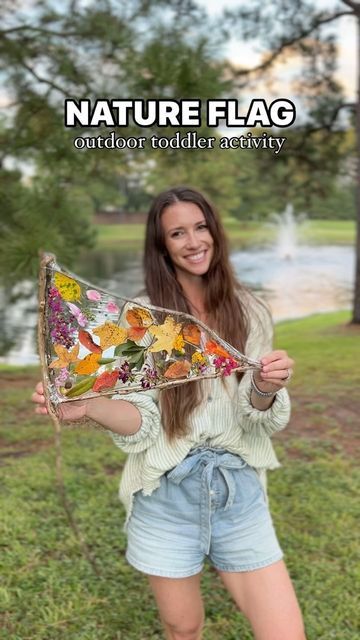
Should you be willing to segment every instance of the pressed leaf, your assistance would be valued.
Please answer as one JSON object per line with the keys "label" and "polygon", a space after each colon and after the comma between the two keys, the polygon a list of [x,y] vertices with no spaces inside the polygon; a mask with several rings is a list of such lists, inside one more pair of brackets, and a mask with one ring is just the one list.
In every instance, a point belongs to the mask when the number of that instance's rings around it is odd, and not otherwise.
{"label": "pressed leaf", "polygon": [[49,368],[65,368],[69,365],[78,361],[78,356],[80,345],[76,344],[71,350],[67,350],[63,345],[59,344],[55,344],[54,349],[58,358],[58,359],[52,362],[49,366]]}
{"label": "pressed leaf", "polygon": [[145,359],[144,351],[143,351],[136,354],[134,354],[128,358],[129,363],[133,364],[136,369],[140,370],[142,367],[144,363]]}
{"label": "pressed leaf", "polygon": [[56,272],[54,276],[54,283],[59,292],[61,296],[64,300],[69,301],[79,300],[81,296],[81,290],[80,286],[76,280],[65,275],[60,272]]}
{"label": "pressed leaf", "polygon": [[131,327],[128,331],[128,336],[131,340],[136,341],[138,341],[142,339],[146,333],[148,329],[147,327]]}
{"label": "pressed leaf", "polygon": [[127,311],[126,316],[125,316],[128,323],[133,327],[148,327],[153,324],[154,320],[151,314],[148,310],[139,307],[135,307]]}
{"label": "pressed leaf", "polygon": [[210,340],[206,342],[204,350],[206,354],[210,354],[215,355],[222,356],[226,358],[230,358],[231,357],[229,353],[221,346],[216,342],[214,340]]}
{"label": "pressed leaf", "polygon": [[164,374],[165,377],[171,379],[178,379],[176,378],[186,377],[189,372],[191,368],[191,363],[185,360],[175,362],[168,367]]}
{"label": "pressed leaf", "polygon": [[189,342],[194,345],[197,346],[200,344],[201,332],[198,326],[194,324],[188,324],[183,327],[183,331],[182,331],[185,341]]}
{"label": "pressed leaf", "polygon": [[99,360],[99,354],[92,353],[89,354],[83,359],[78,362],[75,368],[75,373],[83,375],[83,374],[87,375],[93,373],[98,369],[100,365]]}
{"label": "pressed leaf", "polygon": [[116,346],[124,342],[127,338],[127,330],[110,322],[107,322],[93,330],[93,335],[94,334],[100,338],[100,346],[102,350],[106,350],[109,346]]}
{"label": "pressed leaf", "polygon": [[116,368],[114,371],[110,372],[105,371],[97,378],[95,383],[93,386],[93,391],[98,392],[109,389],[112,389],[115,385],[119,378],[119,372]]}
{"label": "pressed leaf", "polygon": [[78,336],[79,338],[80,343],[90,351],[93,353],[101,354],[103,352],[102,351],[101,347],[94,342],[92,336],[87,331],[83,330],[79,330]]}
{"label": "pressed leaf", "polygon": [[180,332],[182,326],[181,323],[176,323],[173,317],[167,316],[165,320],[164,324],[156,326],[156,325],[149,327],[149,332],[157,338],[157,340],[149,349],[150,352],[158,352],[164,350],[170,355],[173,348],[175,340]]}
{"label": "pressed leaf", "polygon": [[101,365],[109,364],[116,361],[116,358],[100,358],[98,361],[100,366]]}
{"label": "pressed leaf", "polygon": [[145,350],[145,347],[138,345],[134,342],[132,340],[128,340],[122,344],[117,346],[114,352],[116,356],[134,354]]}
{"label": "pressed leaf", "polygon": [[84,379],[72,387],[66,394],[67,397],[76,397],[83,394],[91,389],[97,377],[93,376],[87,377],[89,378]]}

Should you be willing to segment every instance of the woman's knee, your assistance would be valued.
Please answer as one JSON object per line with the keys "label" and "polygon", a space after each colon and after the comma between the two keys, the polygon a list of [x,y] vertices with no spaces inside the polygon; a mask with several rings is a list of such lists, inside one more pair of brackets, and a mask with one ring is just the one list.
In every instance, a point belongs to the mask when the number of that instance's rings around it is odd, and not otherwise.
{"label": "woman's knee", "polygon": [[189,623],[184,622],[183,624],[170,624],[165,621],[163,621],[167,634],[169,640],[201,640],[204,621],[201,618],[200,620]]}
{"label": "woman's knee", "polygon": [[178,579],[149,576],[150,585],[153,591],[159,611],[160,616],[165,628],[169,640],[200,640],[202,629],[204,622],[204,609],[200,589],[200,573],[191,577]]}

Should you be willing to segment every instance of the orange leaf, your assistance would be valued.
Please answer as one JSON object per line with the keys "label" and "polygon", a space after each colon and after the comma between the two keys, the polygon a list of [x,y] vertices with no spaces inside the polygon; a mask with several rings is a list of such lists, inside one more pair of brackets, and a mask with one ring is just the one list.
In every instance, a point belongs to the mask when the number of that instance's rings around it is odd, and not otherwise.
{"label": "orange leaf", "polygon": [[143,327],[139,327],[135,326],[137,327],[131,327],[128,331],[128,337],[130,340],[137,341],[141,340],[147,331],[147,327],[141,328]]}
{"label": "orange leaf", "polygon": [[226,357],[224,358],[229,358],[231,357],[229,353],[222,347],[216,342],[213,340],[208,340],[205,346],[205,350],[204,350],[206,354],[211,354]]}
{"label": "orange leaf", "polygon": [[174,379],[184,377],[186,377],[191,367],[191,363],[186,360],[178,361],[171,364],[165,372],[163,376],[167,378]]}
{"label": "orange leaf", "polygon": [[154,320],[151,314],[148,310],[139,307],[135,307],[127,311],[126,315],[126,319],[129,324],[133,327],[148,327],[153,324]]}
{"label": "orange leaf", "polygon": [[185,340],[186,341],[197,346],[200,344],[201,332],[198,326],[194,324],[189,324],[184,326],[183,331],[183,336]]}
{"label": "orange leaf", "polygon": [[98,392],[108,389],[112,389],[115,385],[119,378],[119,371],[115,369],[114,371],[110,372],[106,371],[101,374],[97,379],[93,386],[93,391]]}
{"label": "orange leaf", "polygon": [[90,351],[93,353],[97,353],[101,355],[102,351],[101,347],[94,342],[92,336],[87,331],[83,330],[79,330],[78,336],[79,338],[80,343]]}
{"label": "orange leaf", "polygon": [[83,359],[79,361],[75,368],[75,373],[83,375],[89,375],[93,373],[98,369],[100,365],[98,361],[100,357],[100,355],[96,353],[91,353]]}
{"label": "orange leaf", "polygon": [[78,358],[79,351],[80,345],[76,344],[69,352],[62,344],[55,344],[54,349],[58,357],[58,359],[52,362],[49,366],[49,368],[65,368],[72,363],[77,362]]}

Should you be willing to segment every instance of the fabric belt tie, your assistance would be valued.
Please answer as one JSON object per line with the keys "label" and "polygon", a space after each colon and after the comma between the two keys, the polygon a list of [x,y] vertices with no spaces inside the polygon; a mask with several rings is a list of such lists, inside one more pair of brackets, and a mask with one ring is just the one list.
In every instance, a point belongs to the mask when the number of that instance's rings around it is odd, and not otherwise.
{"label": "fabric belt tie", "polygon": [[201,528],[201,542],[202,550],[207,554],[209,553],[211,537],[211,496],[210,489],[213,473],[215,468],[219,469],[227,488],[228,494],[224,510],[229,509],[233,503],[236,491],[235,483],[229,469],[243,469],[247,464],[243,459],[224,450],[217,450],[206,448],[197,448],[192,452],[178,465],[172,470],[166,474],[168,479],[178,485],[187,477],[197,472],[202,465],[204,466],[201,476],[201,499],[200,506]]}

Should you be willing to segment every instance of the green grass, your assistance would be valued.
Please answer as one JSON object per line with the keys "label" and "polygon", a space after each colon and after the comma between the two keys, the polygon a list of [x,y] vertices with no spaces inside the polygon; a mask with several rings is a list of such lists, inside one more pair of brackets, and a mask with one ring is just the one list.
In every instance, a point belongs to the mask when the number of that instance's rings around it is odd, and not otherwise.
{"label": "green grass", "polygon": [[[327,220],[308,221],[300,230],[299,235],[301,241],[316,244],[352,244],[355,239],[355,222],[351,221]],[[119,225],[96,225],[98,233],[97,240],[97,249],[113,249],[119,246],[133,248],[142,247],[145,233],[145,226],[141,224],[123,224]],[[244,247],[274,241],[276,233],[275,229],[269,227],[263,223],[236,220],[231,218],[225,218],[224,223],[231,245],[235,247]]]}
{"label": "green grass", "polygon": [[[35,369],[1,369],[0,409],[6,420],[1,432],[2,449],[0,457],[2,480],[0,487],[2,506],[1,531],[0,640],[160,640],[163,636],[155,605],[145,577],[131,568],[124,560],[126,541],[122,529],[124,514],[116,494],[124,456],[104,433],[79,428],[63,430],[63,448],[66,488],[75,516],[99,566],[100,577],[96,576],[85,559],[67,523],[55,485],[53,431],[48,419],[34,415],[29,397],[39,372]],[[283,468],[269,474],[269,494],[273,517],[304,615],[308,640],[357,640],[360,630],[358,625],[359,547],[358,527],[360,470],[354,445],[360,410],[358,361],[360,354],[360,329],[348,326],[349,313],[319,315],[276,325],[276,347],[287,349],[296,360],[296,374],[292,382],[293,412],[289,427],[274,438],[274,444]],[[202,580],[206,617],[204,640],[251,640],[249,626],[223,589],[214,571],[207,565]]]}

